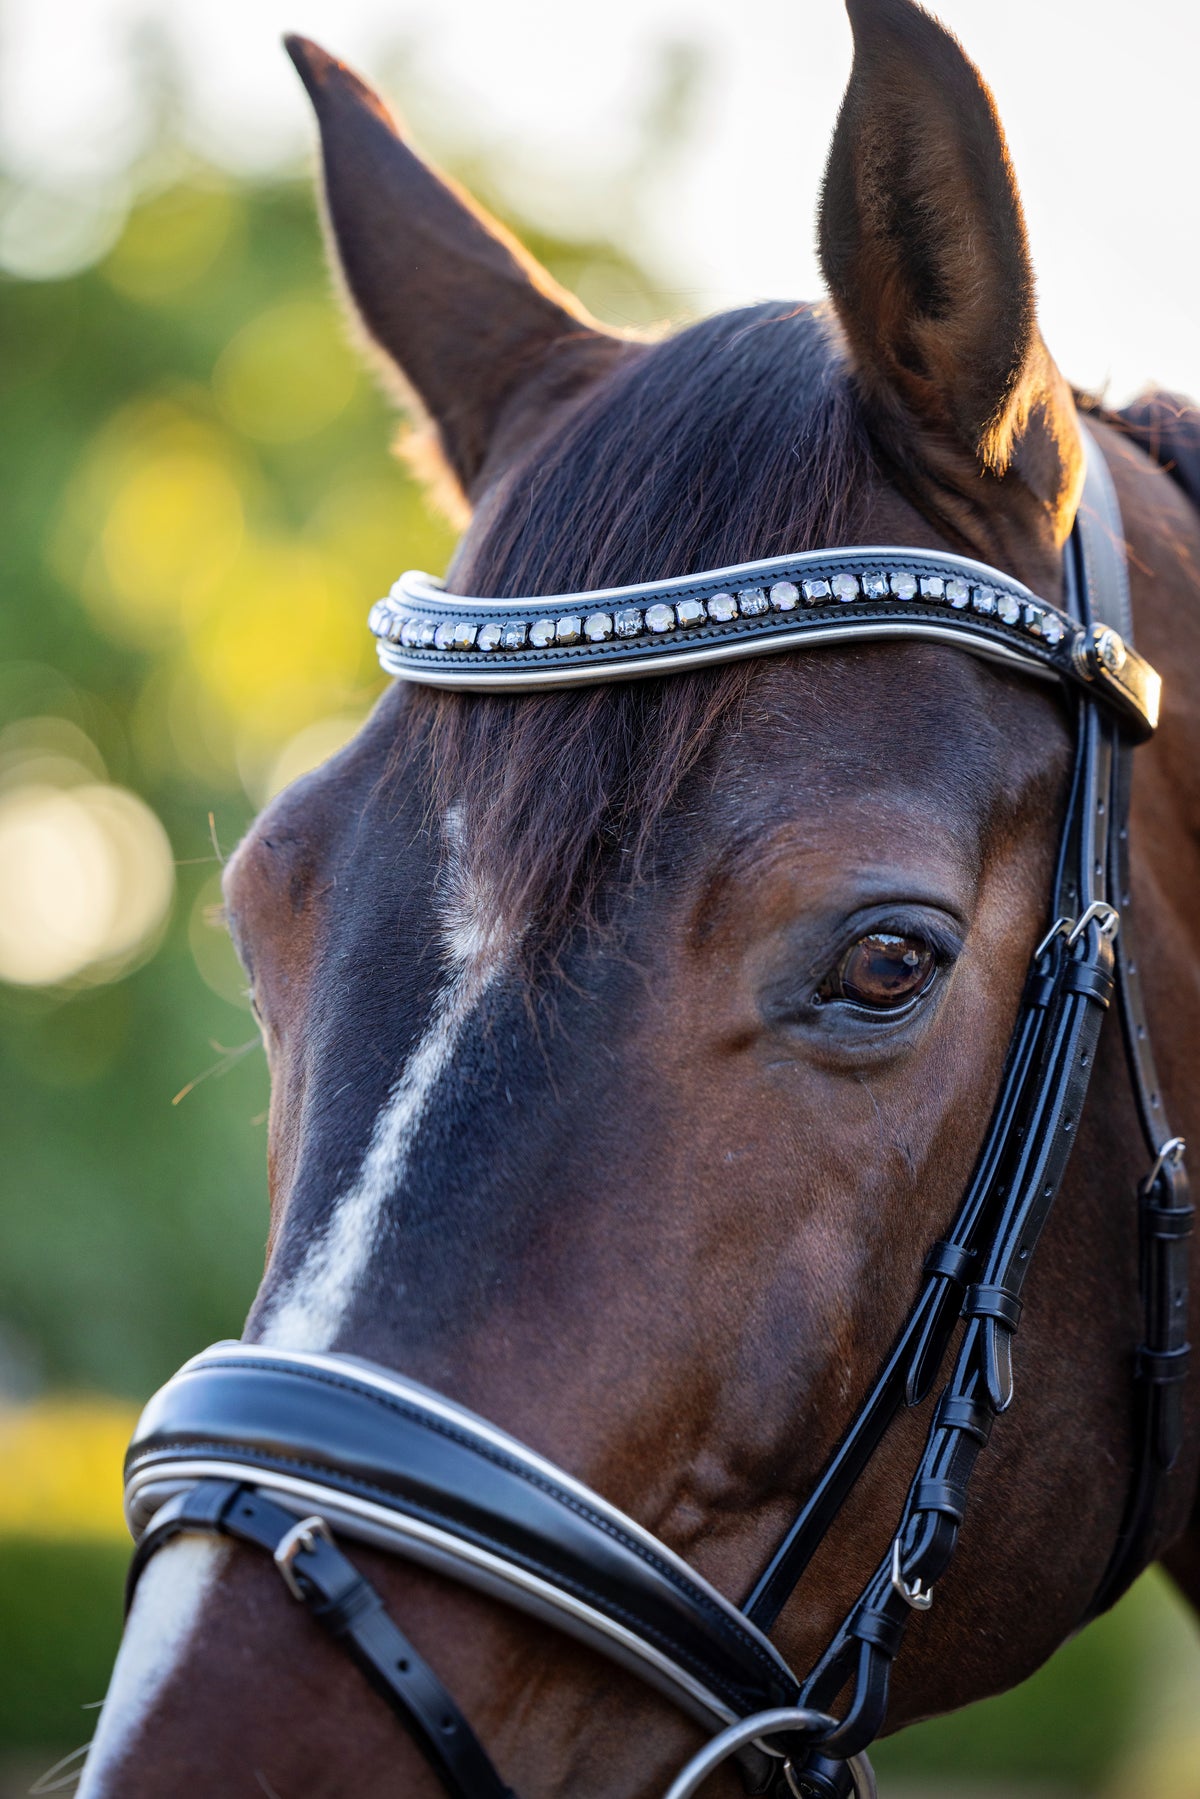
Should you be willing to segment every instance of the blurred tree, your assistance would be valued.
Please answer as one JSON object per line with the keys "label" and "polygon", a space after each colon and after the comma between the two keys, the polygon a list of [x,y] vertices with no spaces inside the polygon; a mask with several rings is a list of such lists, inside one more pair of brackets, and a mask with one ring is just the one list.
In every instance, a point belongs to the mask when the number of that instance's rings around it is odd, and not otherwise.
{"label": "blurred tree", "polygon": [[[1,394],[6,418],[0,473],[8,500],[6,628],[0,674],[0,841],[12,848],[0,879],[0,1067],[6,1103],[4,1207],[0,1218],[0,1393],[74,1384],[143,1395],[199,1344],[238,1331],[258,1276],[265,1233],[265,1070],[233,957],[217,916],[219,862],[268,793],[325,756],[352,732],[379,687],[364,611],[405,566],[443,567],[453,539],[388,448],[396,422],[349,346],[327,273],[308,181],[244,188],[194,167],[143,195],[106,259],[72,279],[0,285]],[[115,964],[103,929],[80,966],[48,984],[42,931],[84,928],[109,889],[89,850],[99,782],[133,790],[165,828],[174,864],[169,920]],[[653,303],[646,277],[612,244],[525,232],[559,277],[619,293],[623,312],[647,316]],[[144,822],[115,848],[128,889],[149,880]]]}

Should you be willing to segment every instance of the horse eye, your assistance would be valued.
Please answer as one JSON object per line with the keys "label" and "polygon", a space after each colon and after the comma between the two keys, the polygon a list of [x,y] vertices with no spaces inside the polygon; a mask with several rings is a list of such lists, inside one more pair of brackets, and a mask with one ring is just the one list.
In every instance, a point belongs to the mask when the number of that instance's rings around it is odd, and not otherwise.
{"label": "horse eye", "polygon": [[840,999],[877,1011],[897,1010],[920,995],[930,984],[938,965],[937,952],[922,938],[881,932],[874,932],[858,940],[847,952],[830,980],[818,995],[820,1000]]}

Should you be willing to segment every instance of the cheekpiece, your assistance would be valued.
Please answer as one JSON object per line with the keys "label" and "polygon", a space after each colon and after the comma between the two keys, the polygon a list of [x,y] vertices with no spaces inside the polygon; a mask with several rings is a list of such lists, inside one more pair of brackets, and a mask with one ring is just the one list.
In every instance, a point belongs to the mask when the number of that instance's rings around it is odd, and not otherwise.
{"label": "cheekpiece", "polygon": [[383,668],[393,676],[442,688],[515,692],[632,679],[751,656],[875,639],[924,639],[947,643],[1036,674],[1081,685],[1117,713],[1134,737],[1148,736],[1157,723],[1161,683],[1155,671],[1111,628],[1088,627],[989,565],[953,555],[891,546],[825,550],[759,561],[643,585],[537,598],[491,599],[453,595],[432,576],[411,570],[370,610],[369,623]]}

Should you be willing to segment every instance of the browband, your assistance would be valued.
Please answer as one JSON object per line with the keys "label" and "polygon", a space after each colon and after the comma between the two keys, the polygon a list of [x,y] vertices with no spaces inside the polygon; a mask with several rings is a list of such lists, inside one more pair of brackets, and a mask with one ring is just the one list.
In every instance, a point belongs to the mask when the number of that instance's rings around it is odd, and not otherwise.
{"label": "browband", "polygon": [[368,615],[382,667],[391,675],[443,688],[518,692],[665,674],[697,666],[807,647],[896,637],[947,643],[1033,674],[1064,679],[1108,706],[1136,738],[1149,736],[1157,722],[1162,681],[1120,632],[1110,625],[1085,625],[988,564],[948,553],[891,546],[814,550],[641,585],[538,598],[492,599],[450,595],[436,578],[414,571],[404,574]]}

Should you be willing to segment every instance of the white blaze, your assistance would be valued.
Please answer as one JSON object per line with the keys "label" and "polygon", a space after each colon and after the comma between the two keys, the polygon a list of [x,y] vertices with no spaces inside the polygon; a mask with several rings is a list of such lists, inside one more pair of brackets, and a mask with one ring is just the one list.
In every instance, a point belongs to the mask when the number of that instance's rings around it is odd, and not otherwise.
{"label": "white blaze", "polygon": [[435,1004],[429,1024],[376,1121],[357,1179],[335,1202],[325,1231],[309,1248],[300,1267],[271,1307],[257,1336],[263,1343],[290,1350],[326,1350],[333,1344],[358,1283],[369,1264],[384,1208],[402,1182],[431,1095],[450,1063],[462,1030],[501,965],[503,935],[485,889],[468,868],[463,848],[461,814],[456,806],[444,820],[448,854],[442,894],[441,932],[453,973]]}
{"label": "white blaze", "polygon": [[378,1118],[357,1180],[338,1198],[324,1234],[310,1246],[301,1265],[271,1309],[257,1335],[260,1342],[291,1350],[324,1350],[332,1345],[358,1282],[369,1263],[384,1207],[403,1179],[417,1132],[432,1092],[449,1063],[459,1035],[482,990],[459,979],[442,994],[430,1024]]}
{"label": "white blaze", "polygon": [[214,1538],[184,1535],[167,1544],[153,1556],[141,1576],[107,1694],[77,1792],[77,1799],[101,1799],[107,1775],[130,1751],[136,1731],[146,1719],[198,1625],[202,1610],[229,1547]]}
{"label": "white blaze", "polygon": [[[271,1307],[260,1337],[264,1343],[297,1350],[326,1349],[332,1344],[370,1258],[384,1208],[402,1181],[429,1098],[449,1064],[464,1026],[503,963],[503,934],[486,890],[470,873],[462,849],[461,819],[455,808],[445,820],[449,852],[443,885],[441,926],[451,974],[436,1002],[426,1029],[379,1114],[358,1176],[334,1203],[326,1230],[309,1248],[300,1267]],[[184,1536],[160,1549],[143,1572],[77,1799],[102,1799],[106,1772],[130,1751],[131,1742],[187,1649],[228,1546],[208,1537]]]}

